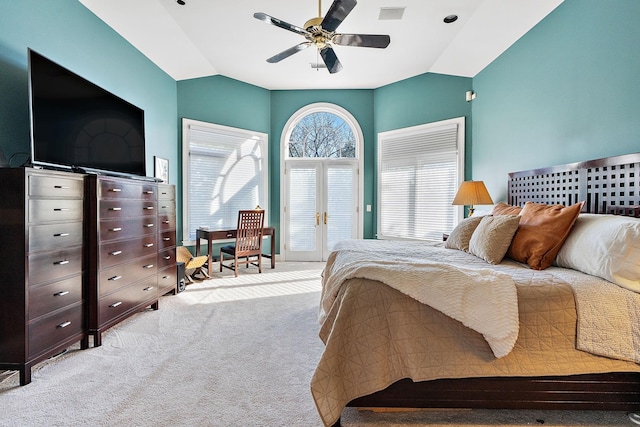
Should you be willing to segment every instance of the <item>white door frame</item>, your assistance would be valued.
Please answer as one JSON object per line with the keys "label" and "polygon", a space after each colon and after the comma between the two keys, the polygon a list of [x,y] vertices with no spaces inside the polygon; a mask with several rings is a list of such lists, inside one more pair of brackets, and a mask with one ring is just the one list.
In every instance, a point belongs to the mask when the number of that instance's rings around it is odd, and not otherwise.
{"label": "white door frame", "polygon": [[357,214],[356,223],[357,238],[363,238],[363,228],[364,178],[362,173],[364,164],[364,139],[361,127],[353,115],[345,109],[335,104],[329,103],[314,103],[301,108],[292,115],[286,123],[281,133],[281,138],[280,147],[281,151],[280,162],[280,231],[281,235],[280,242],[280,259],[286,262],[286,256],[285,243],[288,239],[289,229],[286,219],[285,211],[288,198],[288,192],[287,179],[284,175],[288,158],[288,143],[292,130],[299,120],[308,115],[317,112],[327,112],[338,115],[349,124],[354,134],[356,147],[357,171],[357,197],[356,201],[357,205],[356,210]]}

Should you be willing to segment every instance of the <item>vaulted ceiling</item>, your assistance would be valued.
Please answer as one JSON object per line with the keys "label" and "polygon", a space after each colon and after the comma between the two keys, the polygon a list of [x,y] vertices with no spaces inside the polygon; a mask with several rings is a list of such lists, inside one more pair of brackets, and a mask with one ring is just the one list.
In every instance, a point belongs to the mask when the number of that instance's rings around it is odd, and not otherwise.
{"label": "vaulted ceiling", "polygon": [[[304,27],[305,21],[318,16],[319,4],[316,0],[239,0],[229,1],[207,0],[176,0],[78,0],[174,79],[182,80],[219,74],[271,90],[300,89],[371,89],[427,72],[473,77],[559,5],[563,0],[361,0],[340,25],[336,32],[351,34],[388,34],[392,40],[386,49],[345,46],[332,46],[344,69],[332,75],[326,69],[313,67],[323,62],[314,45],[274,64],[265,62],[267,58],[305,41],[302,35],[268,24],[253,17],[254,12],[262,12],[298,27]],[[333,0],[324,0],[320,6],[321,15],[325,16]],[[444,18],[455,14],[458,18],[454,23],[445,23]],[[401,19],[383,19],[394,14],[401,15]]]}

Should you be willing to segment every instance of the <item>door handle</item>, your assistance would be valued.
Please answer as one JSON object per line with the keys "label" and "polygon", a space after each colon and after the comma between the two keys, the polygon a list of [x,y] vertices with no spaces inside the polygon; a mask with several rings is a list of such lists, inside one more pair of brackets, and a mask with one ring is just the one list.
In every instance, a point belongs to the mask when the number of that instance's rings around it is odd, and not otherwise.
{"label": "door handle", "polygon": [[318,225],[319,227],[320,223],[320,213],[318,212],[316,212],[316,225]]}
{"label": "door handle", "polygon": [[328,217],[327,212],[324,212],[324,225],[328,224],[327,223],[327,219]]}

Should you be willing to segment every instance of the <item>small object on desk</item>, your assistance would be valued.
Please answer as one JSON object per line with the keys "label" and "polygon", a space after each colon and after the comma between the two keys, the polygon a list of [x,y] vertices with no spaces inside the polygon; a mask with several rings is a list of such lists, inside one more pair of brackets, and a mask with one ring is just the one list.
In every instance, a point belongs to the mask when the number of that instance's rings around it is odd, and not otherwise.
{"label": "small object on desk", "polygon": [[447,233],[443,233],[442,241],[443,239],[443,241],[447,241],[448,237],[449,239],[449,234]]}

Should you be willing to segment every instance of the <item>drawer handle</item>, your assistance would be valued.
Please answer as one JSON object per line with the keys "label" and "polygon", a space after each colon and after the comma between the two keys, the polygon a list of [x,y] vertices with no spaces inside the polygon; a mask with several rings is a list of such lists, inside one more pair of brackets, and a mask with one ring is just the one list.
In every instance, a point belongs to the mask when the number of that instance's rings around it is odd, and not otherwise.
{"label": "drawer handle", "polygon": [[53,265],[64,265],[69,264],[70,261],[66,260],[59,260],[61,261],[57,261],[53,262]]}
{"label": "drawer handle", "polygon": [[164,205],[160,207],[163,209],[165,209],[169,207],[169,206]]}
{"label": "drawer handle", "polygon": [[148,269],[150,269],[154,267],[154,265],[152,264],[147,264],[149,265],[144,265],[143,268]]}
{"label": "drawer handle", "polygon": [[149,224],[144,224],[145,229],[146,228],[149,228],[154,227],[154,224],[152,223],[147,223]]}
{"label": "drawer handle", "polygon": [[111,188],[107,191],[114,192],[120,192],[123,190],[120,188]]}
{"label": "drawer handle", "polygon": [[57,189],[70,189],[70,187],[69,186],[55,185],[54,184],[54,188]]}
{"label": "drawer handle", "polygon": [[170,221],[169,220],[165,220],[164,219],[163,224],[170,224]]}
{"label": "drawer handle", "polygon": [[52,236],[57,237],[66,237],[70,235],[70,233],[56,233]]}
{"label": "drawer handle", "polygon": [[70,291],[61,291],[54,293],[54,297],[60,296],[64,296],[70,293],[68,292]]}
{"label": "drawer handle", "polygon": [[117,275],[109,278],[107,279],[110,281],[116,281],[121,279],[123,277],[119,275]]}
{"label": "drawer handle", "polygon": [[64,328],[72,324],[71,323],[70,321],[69,321],[67,321],[62,323],[58,325],[57,324],[57,328]]}
{"label": "drawer handle", "polygon": [[54,208],[53,211],[55,212],[59,212],[68,211],[71,209],[67,208]]}
{"label": "drawer handle", "polygon": [[152,243],[147,243],[149,244],[145,244],[144,247],[147,248],[153,247],[155,245]]}
{"label": "drawer handle", "polygon": [[165,237],[164,236],[163,241],[169,241],[172,239],[169,237]]}
{"label": "drawer handle", "polygon": [[144,210],[152,210],[155,208],[152,206],[146,206],[145,205]]}
{"label": "drawer handle", "polygon": [[118,250],[116,251],[114,251],[109,254],[115,256],[122,254],[122,251]]}
{"label": "drawer handle", "polygon": [[168,279],[171,277],[167,275],[166,275],[161,278],[164,280]]}
{"label": "drawer handle", "polygon": [[149,291],[154,289],[154,287],[150,286],[145,288],[144,287],[143,291]]}
{"label": "drawer handle", "polygon": [[168,256],[164,256],[163,259],[167,260],[171,259],[171,257],[169,254]]}
{"label": "drawer handle", "polygon": [[142,193],[145,194],[154,194],[154,191],[152,190],[146,190]]}
{"label": "drawer handle", "polygon": [[108,209],[111,211],[120,211],[123,209],[120,207],[112,207]]}
{"label": "drawer handle", "polygon": [[115,227],[115,228],[110,229],[110,231],[115,232],[123,231],[121,230],[123,229],[119,227]]}
{"label": "drawer handle", "polygon": [[114,308],[115,308],[122,304],[122,303],[123,302],[119,301],[114,303],[110,305],[109,306],[109,307]]}
{"label": "drawer handle", "polygon": [[230,238],[228,237],[233,237],[233,233],[228,233],[227,232],[226,237]]}

